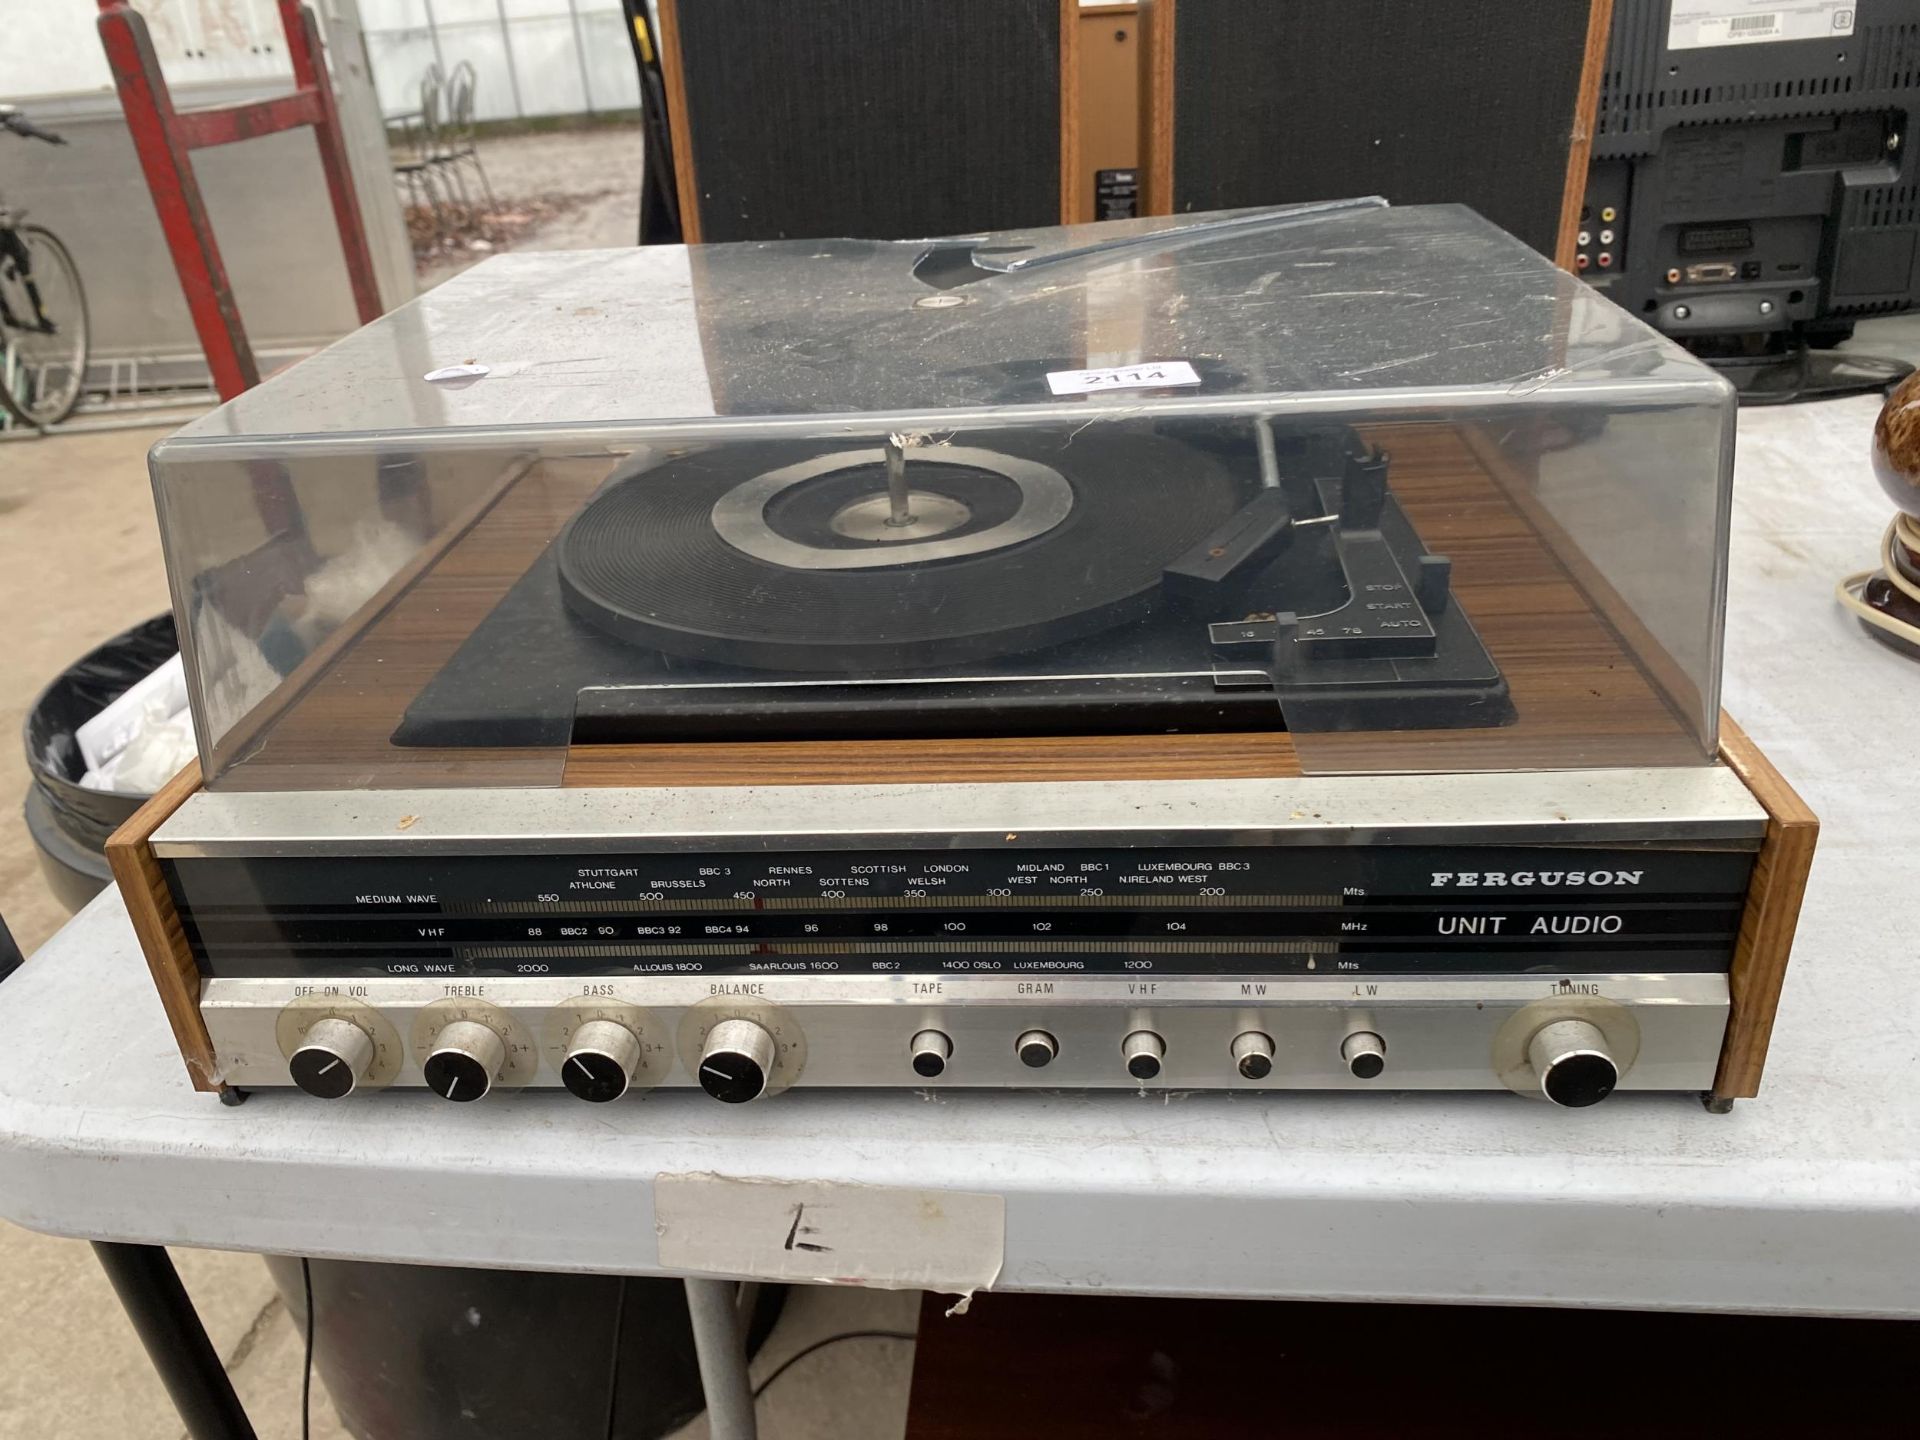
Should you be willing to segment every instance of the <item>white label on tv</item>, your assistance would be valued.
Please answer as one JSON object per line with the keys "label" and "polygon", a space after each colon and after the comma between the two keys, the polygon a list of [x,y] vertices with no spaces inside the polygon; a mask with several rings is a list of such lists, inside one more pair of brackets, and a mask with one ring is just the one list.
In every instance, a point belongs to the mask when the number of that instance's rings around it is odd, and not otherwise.
{"label": "white label on tv", "polygon": [[1848,38],[1854,33],[1856,0],[1674,0],[1669,29],[1668,49],[1677,50],[1772,42]]}

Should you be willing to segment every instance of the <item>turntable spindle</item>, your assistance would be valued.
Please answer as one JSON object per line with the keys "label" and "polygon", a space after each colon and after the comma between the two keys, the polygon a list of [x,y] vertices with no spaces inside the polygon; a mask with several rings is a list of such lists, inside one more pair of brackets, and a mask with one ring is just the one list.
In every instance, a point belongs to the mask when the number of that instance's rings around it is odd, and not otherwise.
{"label": "turntable spindle", "polygon": [[889,435],[884,444],[889,500],[889,516],[885,524],[893,528],[903,528],[914,523],[915,518],[910,509],[910,492],[906,472],[906,460],[904,448],[898,435]]}

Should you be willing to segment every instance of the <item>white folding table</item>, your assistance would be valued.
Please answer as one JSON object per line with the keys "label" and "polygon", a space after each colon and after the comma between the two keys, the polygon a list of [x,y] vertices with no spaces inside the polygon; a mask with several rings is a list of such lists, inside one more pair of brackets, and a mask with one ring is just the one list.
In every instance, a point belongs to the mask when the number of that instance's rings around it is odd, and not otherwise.
{"label": "white folding table", "polygon": [[120,901],[104,894],[0,987],[0,1214],[33,1229],[87,1238],[389,1261],[662,1274],[654,1201],[657,1176],[707,1174],[1004,1196],[1004,1243],[996,1289],[1526,1303],[1846,1315],[1920,1316],[1920,851],[1914,818],[1920,802],[1920,666],[1868,639],[1830,598],[1834,579],[1871,561],[1889,508],[1868,473],[1866,444],[1878,401],[1860,399],[1742,414],[1724,701],[1824,821],[1762,1095],[1715,1117],[1691,1097],[1626,1094],[1573,1113],[1499,1094],[795,1093],[735,1108],[683,1091],[598,1107],[549,1091],[454,1107],[423,1093],[384,1094],[329,1106],[294,1092],[260,1092],[236,1108],[189,1089]]}

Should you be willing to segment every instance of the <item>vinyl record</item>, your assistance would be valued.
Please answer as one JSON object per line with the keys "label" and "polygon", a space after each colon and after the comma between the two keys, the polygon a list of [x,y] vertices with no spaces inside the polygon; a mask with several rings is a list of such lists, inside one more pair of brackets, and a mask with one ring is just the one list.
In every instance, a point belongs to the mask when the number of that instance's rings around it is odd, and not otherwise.
{"label": "vinyl record", "polygon": [[967,664],[1076,639],[1145,616],[1157,603],[1163,567],[1239,509],[1245,491],[1216,457],[1134,426],[1094,425],[1069,434],[1016,431],[977,433],[905,452],[911,524],[889,524],[886,456],[868,444],[819,442],[730,445],[675,457],[614,479],[572,520],[558,541],[559,572],[566,603],[583,620],[624,640],[670,654],[748,666],[831,673]]}

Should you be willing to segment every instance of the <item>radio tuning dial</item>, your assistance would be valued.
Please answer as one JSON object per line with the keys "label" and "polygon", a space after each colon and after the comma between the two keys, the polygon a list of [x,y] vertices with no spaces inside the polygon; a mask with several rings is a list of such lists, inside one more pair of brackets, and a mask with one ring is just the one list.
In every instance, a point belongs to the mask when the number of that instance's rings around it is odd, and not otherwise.
{"label": "radio tuning dial", "polygon": [[699,1082],[708,1095],[727,1103],[743,1103],[756,1099],[765,1091],[776,1059],[775,1041],[763,1026],[746,1019],[729,1019],[715,1025],[705,1039],[698,1071]]}
{"label": "radio tuning dial", "polygon": [[1576,1019],[1564,1019],[1547,1024],[1532,1036],[1527,1049],[1528,1060],[1546,1098],[1556,1104],[1573,1109],[1597,1104],[1611,1094],[1619,1079],[1619,1070],[1607,1047],[1606,1036],[1592,1023]]}
{"label": "radio tuning dial", "polygon": [[595,1019],[581,1024],[571,1037],[567,1054],[561,1066],[561,1078],[568,1091],[580,1099],[598,1103],[616,1100],[625,1093],[642,1060],[641,1042],[630,1028],[613,1020]]}
{"label": "radio tuning dial", "polygon": [[423,1077],[430,1088],[445,1099],[461,1102],[476,1101],[489,1092],[506,1060],[506,1045],[499,1033],[487,1025],[472,1020],[454,1020],[439,1031],[432,1043],[432,1050],[423,1064]]}
{"label": "radio tuning dial", "polygon": [[365,1075],[375,1056],[374,1041],[363,1028],[345,1019],[329,1016],[317,1020],[305,1033],[289,1061],[290,1078],[306,1093],[322,1099],[337,1099],[348,1095]]}

